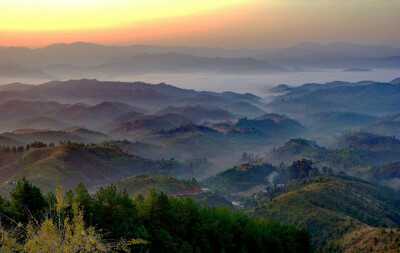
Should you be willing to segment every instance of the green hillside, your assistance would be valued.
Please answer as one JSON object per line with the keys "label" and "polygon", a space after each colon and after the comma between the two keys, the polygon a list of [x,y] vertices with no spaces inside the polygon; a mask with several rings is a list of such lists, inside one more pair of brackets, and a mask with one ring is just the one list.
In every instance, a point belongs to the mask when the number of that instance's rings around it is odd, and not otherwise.
{"label": "green hillside", "polygon": [[288,163],[292,162],[292,161],[304,158],[313,159],[317,160],[321,159],[329,153],[327,149],[318,145],[315,142],[304,139],[298,138],[296,139],[292,139],[287,142],[282,146],[278,148],[273,150],[272,152],[268,157],[272,162],[277,163],[283,162]]}
{"label": "green hillside", "polygon": [[395,152],[396,151],[400,154],[400,141],[391,136],[378,135],[362,131],[358,131],[360,132],[355,132],[343,135],[339,139],[336,146],[339,148],[355,147],[361,149],[375,151],[391,150]]}
{"label": "green hillside", "polygon": [[321,131],[324,133],[329,134],[343,130],[357,129],[366,125],[380,118],[373,116],[365,114],[359,114],[350,112],[342,111],[329,111],[327,112],[322,112],[309,115],[305,116],[302,121],[307,128],[314,130]]}
{"label": "green hillside", "polygon": [[390,137],[375,135],[362,132],[350,134],[340,137],[337,145],[341,148],[329,149],[319,146],[314,142],[303,139],[292,139],[279,148],[275,149],[268,155],[268,159],[277,165],[282,162],[287,163],[304,158],[313,160],[320,167],[326,166],[334,168],[340,171],[344,171],[365,179],[372,180],[370,173],[371,167],[376,166],[380,166],[389,163],[398,161],[400,156],[400,150],[399,141]]}
{"label": "green hillside", "polygon": [[146,197],[154,189],[158,193],[162,192],[170,196],[187,197],[194,199],[198,203],[202,205],[206,204],[208,207],[227,206],[233,208],[232,204],[221,196],[219,196],[212,192],[202,190],[196,180],[184,180],[171,177],[151,175],[137,175],[113,183],[118,190],[123,191],[125,190],[130,196],[134,196],[141,195]]}
{"label": "green hillside", "polygon": [[264,114],[263,116],[252,119],[243,118],[238,120],[238,121],[235,125],[236,128],[243,128],[254,129],[268,136],[276,138],[279,137],[287,138],[288,137],[292,137],[300,134],[304,132],[305,128],[300,123],[295,120],[289,118],[284,115],[276,114]]}
{"label": "green hillside", "polygon": [[366,227],[368,228],[361,229],[345,235],[343,239],[340,241],[341,247],[346,253],[367,252],[379,252],[398,253],[400,246],[400,230],[398,229],[377,228],[371,227]]}
{"label": "green hillside", "polygon": [[324,175],[313,178],[310,178],[291,183],[285,187],[272,189],[268,193],[264,194],[262,203],[251,211],[251,215],[258,217],[269,217],[271,216],[280,222],[288,224],[294,224],[301,227],[306,227],[313,236],[315,244],[338,250],[340,240],[345,234],[372,226],[373,227],[398,227],[400,224],[400,196],[392,190],[388,188],[379,186],[347,176],[332,176]]}
{"label": "green hillside", "polygon": [[267,185],[271,183],[268,178],[271,174],[277,170],[274,166],[264,163],[249,163],[221,172],[214,176],[203,181],[202,185],[206,186],[225,194],[231,193],[235,193],[244,191],[248,190],[253,187],[261,185]]}
{"label": "green hillside", "polygon": [[8,193],[13,186],[4,182],[14,182],[23,177],[25,177],[38,186],[44,191],[54,190],[57,185],[61,185],[66,189],[71,189],[81,182],[90,187],[106,184],[116,180],[138,174],[150,173],[163,174],[167,175],[172,174],[178,175],[184,173],[187,168],[175,161],[164,160],[154,161],[125,153],[118,149],[106,146],[86,146],[78,144],[66,144],[61,146],[41,148],[33,148],[27,151],[6,153],[1,154],[3,158],[0,164],[0,179],[2,183],[0,190],[3,195]]}
{"label": "green hillside", "polygon": [[379,134],[390,135],[399,135],[400,133],[400,114],[393,114],[395,115],[390,115],[382,118],[369,124],[363,128],[371,132]]}
{"label": "green hillside", "polygon": [[44,130],[26,129],[22,129],[14,131],[11,133],[4,133],[0,134],[0,146],[4,145],[15,146],[19,144],[26,145],[36,141],[40,141],[46,143],[57,143],[67,141],[83,143],[87,144],[90,143],[100,143],[106,140],[110,137],[102,133],[89,130],[85,128],[79,127],[74,127],[58,131]]}
{"label": "green hillside", "polygon": [[[300,229],[294,226],[282,225],[272,220],[265,221],[253,218],[240,211],[234,212],[225,207],[213,208],[198,205],[193,199],[169,197],[163,193],[159,194],[152,190],[146,198],[139,196],[135,198],[130,197],[126,192],[119,192],[113,184],[90,194],[84,185],[80,185],[73,191],[68,192],[63,199],[62,194],[57,193],[57,197],[53,194],[42,195],[41,190],[26,180],[20,180],[16,189],[12,193],[10,201],[2,198],[0,202],[0,212],[10,219],[2,218],[2,228],[0,252],[55,252],[66,249],[62,252],[245,252],[314,253],[310,234],[304,229]],[[96,241],[106,244],[118,242],[107,248]],[[32,213],[36,215],[34,220],[30,220]],[[76,210],[77,206],[82,207],[81,212]],[[50,212],[51,217],[47,218]],[[123,239],[122,243],[117,243]]]}
{"label": "green hillside", "polygon": [[155,145],[161,146],[167,149],[168,153],[181,152],[190,157],[200,157],[214,154],[223,150],[223,145],[226,144],[226,140],[223,134],[217,131],[207,127],[198,125],[191,123],[185,123],[177,127],[166,130],[161,130],[144,136],[140,138],[141,142],[149,143]]}
{"label": "green hillside", "polygon": [[196,181],[184,180],[179,180],[175,178],[162,176],[150,175],[139,175],[137,176],[133,176],[113,183],[117,188],[119,190],[125,190],[129,195],[133,196],[141,194],[143,196],[147,196],[153,188],[158,193],[162,192],[168,195],[195,195],[201,193],[202,191]]}

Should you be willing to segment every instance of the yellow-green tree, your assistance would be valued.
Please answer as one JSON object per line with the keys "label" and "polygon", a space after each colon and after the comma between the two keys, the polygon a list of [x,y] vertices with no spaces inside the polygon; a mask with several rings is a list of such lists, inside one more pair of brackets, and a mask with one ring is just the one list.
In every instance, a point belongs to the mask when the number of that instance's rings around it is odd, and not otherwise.
{"label": "yellow-green tree", "polygon": [[79,210],[77,204],[73,204],[72,208],[73,212],[72,218],[67,217],[62,219],[62,211],[67,207],[64,203],[60,187],[57,187],[57,195],[56,218],[52,219],[48,218],[41,222],[34,219],[25,227],[18,223],[12,228],[7,229],[0,227],[0,252],[26,252],[37,253],[41,252],[46,253],[59,253],[90,252],[129,252],[133,245],[147,244],[145,240],[137,239],[127,241],[122,239],[115,243],[106,242],[99,233],[97,233],[93,227],[86,227],[83,216],[83,212]]}

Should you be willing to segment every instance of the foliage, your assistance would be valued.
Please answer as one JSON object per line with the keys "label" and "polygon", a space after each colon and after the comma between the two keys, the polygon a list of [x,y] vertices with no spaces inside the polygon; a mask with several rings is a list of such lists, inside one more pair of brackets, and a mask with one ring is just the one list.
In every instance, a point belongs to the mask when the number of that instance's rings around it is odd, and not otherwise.
{"label": "foliage", "polygon": [[363,229],[355,231],[344,236],[339,247],[349,253],[362,252],[389,252],[398,253],[400,246],[400,230],[398,229],[376,228],[368,227]]}
{"label": "foliage", "polygon": [[18,181],[15,189],[11,193],[11,207],[15,213],[17,213],[18,218],[24,219],[30,215],[34,215],[35,216],[39,215],[46,205],[46,201],[41,192],[39,188],[31,184],[26,178],[22,178],[22,179]]}
{"label": "foliage", "polygon": [[347,134],[339,138],[338,145],[341,149],[329,149],[319,146],[315,143],[304,139],[292,139],[281,147],[274,149],[269,158],[271,160],[277,163],[282,162],[290,162],[294,160],[303,159],[312,160],[319,167],[331,167],[337,171],[344,171],[357,177],[374,182],[381,183],[387,183],[382,180],[390,179],[396,177],[397,171],[395,164],[383,165],[389,163],[396,162],[400,154],[400,142],[392,137],[376,135],[364,132],[356,132]]}
{"label": "foliage", "polygon": [[235,192],[244,191],[253,187],[257,185],[264,184],[268,184],[268,175],[277,170],[275,167],[270,164],[266,163],[258,162],[260,163],[247,163],[240,166],[229,169],[218,174],[203,181],[202,184],[210,187],[223,193],[228,193]]}
{"label": "foliage", "polygon": [[313,168],[312,165],[312,161],[304,159],[301,160],[295,161],[294,161],[292,165],[287,168],[288,179],[290,180],[303,178],[315,176],[319,175],[319,171],[317,168]]}
{"label": "foliage", "polygon": [[[176,160],[153,160],[144,158],[126,153],[119,149],[111,147],[98,145],[83,145],[76,143],[71,143],[53,147],[41,148],[30,148],[30,150],[20,153],[12,153],[7,154],[0,152],[0,181],[17,182],[20,178],[25,177],[38,186],[46,193],[53,189],[59,184],[68,190],[73,189],[81,182],[90,187],[107,184],[113,181],[123,178],[139,174],[151,173],[163,175],[191,175],[198,170],[196,167],[200,164],[194,161],[192,170],[189,164],[177,162]],[[0,191],[3,196],[7,196],[10,190],[14,188],[15,184],[0,184]]]}
{"label": "foliage", "polygon": [[146,245],[148,243],[141,239],[134,239],[129,241],[121,240],[115,243],[108,243],[103,240],[102,236],[95,231],[94,227],[86,227],[82,211],[79,211],[78,206],[75,202],[72,206],[72,218],[67,216],[62,220],[65,208],[69,206],[64,203],[63,198],[59,187],[57,191],[56,217],[52,218],[47,218],[42,221],[33,218],[25,225],[18,223],[13,227],[6,229],[0,226],[0,248],[1,252],[16,252],[20,251],[36,253],[43,252],[53,253],[54,252],[130,252],[130,246],[140,244]]}
{"label": "foliage", "polygon": [[147,196],[153,188],[157,193],[163,192],[168,195],[194,195],[200,193],[201,189],[195,179],[190,180],[178,179],[170,177],[150,175],[139,175],[137,176],[130,177],[117,182],[114,184],[118,190],[125,190],[131,196],[140,195]]}
{"label": "foliage", "polygon": [[[251,218],[242,212],[233,212],[226,208],[210,208],[205,206],[201,207],[193,200],[188,198],[184,199],[169,197],[163,193],[159,194],[152,190],[146,199],[139,195],[133,200],[124,192],[118,192],[114,186],[101,189],[94,195],[89,194],[83,185],[79,185],[74,192],[67,193],[65,199],[61,197],[61,193],[48,195],[48,202],[54,203],[56,198],[56,205],[50,205],[50,210],[56,210],[56,216],[52,218],[46,218],[43,222],[18,223],[14,230],[8,230],[3,228],[0,240],[0,248],[12,250],[12,246],[24,249],[30,248],[31,252],[74,252],[81,248],[83,252],[107,252],[118,250],[130,250],[158,252],[313,252],[310,235],[306,230],[280,224],[270,219],[265,221]],[[19,235],[23,235],[24,240],[15,239]],[[2,203],[1,208],[6,207],[8,203]],[[8,216],[13,217],[14,213],[10,212]],[[120,243],[107,243],[115,240]],[[98,231],[106,232],[101,235]]]}
{"label": "foliage", "polygon": [[375,185],[365,181],[344,175],[326,175],[294,181],[284,187],[269,190],[263,197],[259,196],[260,205],[253,209],[251,213],[257,217],[272,217],[285,224],[294,224],[308,229],[312,235],[316,245],[328,246],[333,247],[344,234],[357,230],[366,226],[365,224],[376,227],[398,227],[400,224],[400,196],[390,188]]}

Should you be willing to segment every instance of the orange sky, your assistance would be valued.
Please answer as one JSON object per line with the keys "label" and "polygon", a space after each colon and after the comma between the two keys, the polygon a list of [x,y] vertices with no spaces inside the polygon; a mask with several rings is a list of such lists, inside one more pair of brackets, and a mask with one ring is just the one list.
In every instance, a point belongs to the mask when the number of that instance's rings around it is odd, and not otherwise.
{"label": "orange sky", "polygon": [[247,47],[261,48],[285,46],[304,41],[328,42],[341,41],[368,43],[391,38],[400,39],[400,1],[395,0],[266,0],[86,0],[0,0],[0,46],[17,46],[40,47],[54,43],[67,43],[82,41],[104,44],[117,44],[121,45],[136,44],[204,46],[218,46],[230,48]]}

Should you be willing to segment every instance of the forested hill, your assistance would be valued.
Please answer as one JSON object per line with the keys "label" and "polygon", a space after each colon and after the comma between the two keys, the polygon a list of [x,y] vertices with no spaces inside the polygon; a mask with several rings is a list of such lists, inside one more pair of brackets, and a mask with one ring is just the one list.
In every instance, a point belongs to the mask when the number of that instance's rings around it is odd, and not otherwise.
{"label": "forested hill", "polygon": [[[2,235],[7,235],[0,238],[0,251],[19,248],[26,249],[48,249],[48,253],[61,248],[68,249],[85,248],[87,252],[226,252],[259,252],[306,253],[314,252],[311,242],[311,235],[304,229],[299,229],[291,225],[281,225],[271,220],[264,221],[252,218],[241,212],[233,212],[226,208],[216,208],[202,207],[190,199],[184,199],[169,197],[163,193],[158,194],[153,190],[146,198],[139,196],[132,200],[127,193],[117,191],[115,185],[100,189],[93,195],[89,194],[86,188],[81,184],[73,191],[69,191],[63,198],[61,193],[42,195],[40,189],[30,184],[26,179],[21,179],[11,194],[11,201],[1,199],[0,210],[3,225],[8,227],[7,232],[1,228]],[[24,230],[30,219],[33,214],[35,218],[35,223]],[[45,215],[51,211],[56,214],[54,220]],[[122,239],[126,239],[112,248],[111,243]],[[81,207],[81,212],[75,210],[77,206]],[[52,238],[52,243],[48,243],[48,238]]]}
{"label": "forested hill", "polygon": [[263,202],[251,212],[254,217],[272,217],[280,222],[288,224],[295,224],[298,226],[307,228],[313,236],[315,245],[323,246],[334,251],[340,251],[345,249],[341,244],[344,235],[365,229],[369,227],[377,228],[384,227],[397,228],[400,224],[400,195],[393,190],[389,188],[376,185],[354,178],[342,175],[324,175],[311,178],[307,178],[292,182],[286,186],[281,188],[272,189],[264,195],[263,201],[260,195],[258,200]]}
{"label": "forested hill", "polygon": [[9,191],[15,187],[15,182],[24,177],[30,180],[41,188],[45,192],[55,189],[56,185],[61,185],[67,190],[75,188],[80,182],[85,184],[90,188],[110,183],[116,180],[139,174],[151,173],[163,175],[178,175],[191,174],[196,168],[196,164],[189,169],[189,165],[185,165],[174,160],[156,160],[146,159],[136,155],[126,153],[117,148],[104,145],[87,145],[67,142],[56,146],[38,142],[28,145],[29,149],[22,147],[11,149],[7,147],[0,147],[0,189],[2,196],[7,195]]}

